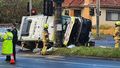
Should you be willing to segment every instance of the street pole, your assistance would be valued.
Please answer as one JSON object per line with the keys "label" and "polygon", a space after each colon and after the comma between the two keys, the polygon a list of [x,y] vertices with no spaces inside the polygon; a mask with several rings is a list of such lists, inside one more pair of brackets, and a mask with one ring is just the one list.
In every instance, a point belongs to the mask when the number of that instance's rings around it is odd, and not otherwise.
{"label": "street pole", "polygon": [[55,10],[54,24],[54,28],[55,38],[55,44],[54,42],[55,45],[53,46],[57,47],[61,47],[63,45],[62,40],[62,20],[61,16],[62,12],[62,2],[56,2],[59,0],[54,0]]}
{"label": "street pole", "polygon": [[97,0],[96,3],[96,31],[97,37],[98,39],[100,35],[99,34],[99,22],[100,10],[100,0]]}
{"label": "street pole", "polygon": [[31,17],[32,13],[31,15],[32,11],[31,13],[32,7],[32,0],[29,0],[29,4],[30,2],[29,7],[30,14],[29,14]]}

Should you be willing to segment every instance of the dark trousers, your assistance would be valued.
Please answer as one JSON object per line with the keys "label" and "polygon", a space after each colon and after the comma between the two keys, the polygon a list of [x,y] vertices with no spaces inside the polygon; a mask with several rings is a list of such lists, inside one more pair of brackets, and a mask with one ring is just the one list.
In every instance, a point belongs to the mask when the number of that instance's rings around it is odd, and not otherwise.
{"label": "dark trousers", "polygon": [[[16,60],[16,49],[15,46],[16,48],[16,43],[13,43],[13,52],[15,62]],[[9,55],[6,56],[6,61],[10,61],[11,60],[11,56]]]}

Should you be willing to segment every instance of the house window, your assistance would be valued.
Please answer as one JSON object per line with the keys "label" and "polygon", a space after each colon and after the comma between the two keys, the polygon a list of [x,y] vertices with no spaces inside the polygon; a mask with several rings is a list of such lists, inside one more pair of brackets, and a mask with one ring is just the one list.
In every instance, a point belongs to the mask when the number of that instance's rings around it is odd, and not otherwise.
{"label": "house window", "polygon": [[81,16],[81,10],[74,10],[74,16],[79,17]]}
{"label": "house window", "polygon": [[120,11],[118,10],[107,10],[106,13],[106,20],[109,21],[116,21],[120,20]]}
{"label": "house window", "polygon": [[65,15],[68,15],[69,17],[69,10],[65,10]]}

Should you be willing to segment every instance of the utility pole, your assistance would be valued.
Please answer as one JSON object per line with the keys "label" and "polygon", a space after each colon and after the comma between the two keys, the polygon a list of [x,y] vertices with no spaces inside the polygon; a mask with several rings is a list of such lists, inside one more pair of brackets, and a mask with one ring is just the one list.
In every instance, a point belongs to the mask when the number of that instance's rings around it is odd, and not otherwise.
{"label": "utility pole", "polygon": [[29,0],[29,9],[30,15],[29,13],[30,17],[32,14],[31,9],[32,11],[32,0]]}
{"label": "utility pole", "polygon": [[96,31],[97,37],[98,39],[100,35],[99,34],[99,22],[100,10],[100,0],[97,0],[96,3]]}
{"label": "utility pole", "polygon": [[54,26],[55,40],[55,47],[61,47],[63,45],[62,40],[62,16],[61,18],[62,10],[62,2],[65,0],[52,0],[54,1],[55,9],[55,13],[54,22]]}

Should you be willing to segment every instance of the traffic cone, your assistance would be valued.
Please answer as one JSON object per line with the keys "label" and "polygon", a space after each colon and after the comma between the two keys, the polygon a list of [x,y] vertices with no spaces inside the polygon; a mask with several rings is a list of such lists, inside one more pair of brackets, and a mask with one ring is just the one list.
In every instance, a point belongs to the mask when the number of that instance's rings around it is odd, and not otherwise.
{"label": "traffic cone", "polygon": [[12,53],[11,57],[10,64],[15,64],[14,55]]}

